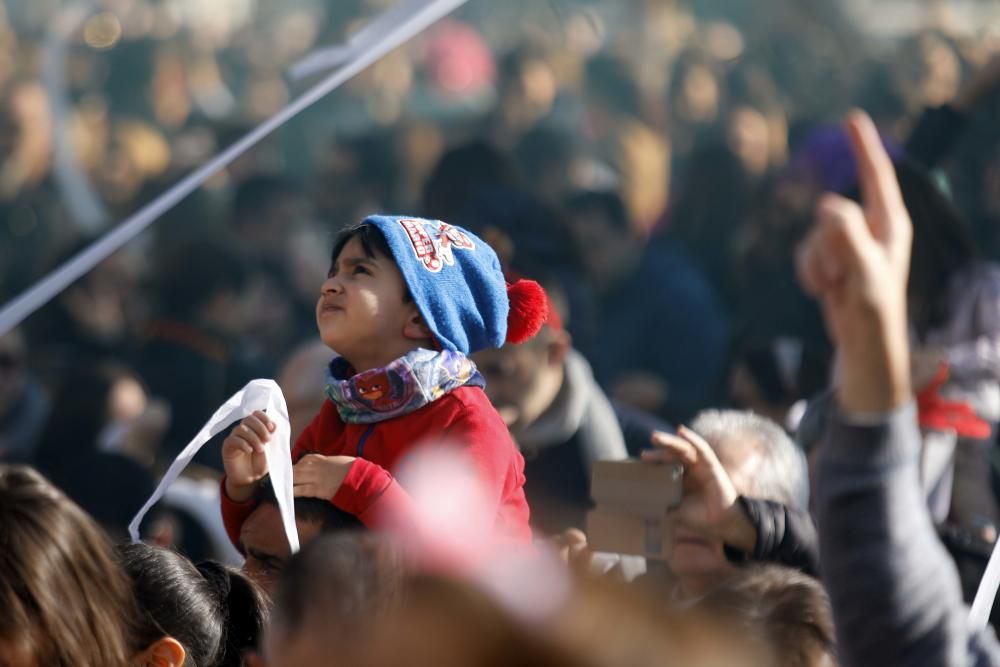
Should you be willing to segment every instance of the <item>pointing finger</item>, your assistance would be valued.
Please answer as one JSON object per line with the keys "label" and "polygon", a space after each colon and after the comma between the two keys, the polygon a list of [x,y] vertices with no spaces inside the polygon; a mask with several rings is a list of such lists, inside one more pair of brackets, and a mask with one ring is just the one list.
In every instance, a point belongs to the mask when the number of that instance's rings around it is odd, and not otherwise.
{"label": "pointing finger", "polygon": [[869,223],[872,228],[872,234],[883,243],[892,241],[898,230],[892,228],[901,211],[905,211],[903,200],[892,162],[873,122],[867,114],[861,111],[854,111],[848,116],[847,127],[853,153],[857,162],[859,184],[865,209],[869,212]]}

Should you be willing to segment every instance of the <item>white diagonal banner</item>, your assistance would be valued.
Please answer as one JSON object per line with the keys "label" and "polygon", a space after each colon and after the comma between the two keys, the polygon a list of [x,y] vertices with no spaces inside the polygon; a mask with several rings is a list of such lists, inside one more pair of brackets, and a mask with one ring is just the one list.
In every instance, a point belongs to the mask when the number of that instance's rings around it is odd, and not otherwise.
{"label": "white diagonal banner", "polygon": [[377,29],[364,32],[373,41],[349,53],[346,62],[305,93],[236,142],[180,181],[162,195],[124,221],[4,306],[0,313],[0,335],[4,335],[111,254],[135,237],[218,171],[228,165],[276,129],[391,51],[401,45],[468,0],[431,0],[425,4],[407,3],[406,7],[413,10],[403,14],[396,8],[388,10],[401,21],[386,26],[376,17]]}

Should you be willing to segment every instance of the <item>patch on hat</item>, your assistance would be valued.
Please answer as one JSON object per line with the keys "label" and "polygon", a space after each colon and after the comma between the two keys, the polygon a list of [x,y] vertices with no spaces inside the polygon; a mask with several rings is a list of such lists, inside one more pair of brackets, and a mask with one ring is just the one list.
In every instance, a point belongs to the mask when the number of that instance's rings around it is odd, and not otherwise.
{"label": "patch on hat", "polygon": [[399,222],[406,231],[417,260],[421,262],[426,270],[436,273],[440,272],[445,265],[455,265],[453,249],[466,250],[475,250],[475,242],[461,230],[444,222],[418,219],[400,219]]}

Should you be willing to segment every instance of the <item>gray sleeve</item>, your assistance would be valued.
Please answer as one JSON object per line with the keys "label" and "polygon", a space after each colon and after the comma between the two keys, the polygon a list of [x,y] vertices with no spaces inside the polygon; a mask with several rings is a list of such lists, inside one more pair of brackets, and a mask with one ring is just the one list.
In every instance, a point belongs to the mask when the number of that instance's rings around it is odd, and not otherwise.
{"label": "gray sleeve", "polygon": [[830,596],[837,632],[840,663],[843,667],[866,667],[886,665],[924,666],[1000,665],[1000,647],[993,632],[971,632],[955,566],[935,534],[920,486],[918,469],[920,440],[915,407],[911,404],[872,424],[850,424],[836,415],[831,419],[819,459],[817,490],[821,574]]}

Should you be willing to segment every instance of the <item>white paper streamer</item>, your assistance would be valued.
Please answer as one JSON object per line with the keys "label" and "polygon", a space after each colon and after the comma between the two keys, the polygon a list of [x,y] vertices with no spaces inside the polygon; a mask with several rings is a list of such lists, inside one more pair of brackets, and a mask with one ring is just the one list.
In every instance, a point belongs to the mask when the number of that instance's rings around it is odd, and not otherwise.
{"label": "white paper streamer", "polygon": [[386,38],[396,25],[408,21],[422,13],[429,12],[442,15],[463,4],[467,0],[404,0],[397,5],[391,7],[374,18],[347,39],[345,43],[318,49],[308,54],[292,65],[288,70],[289,77],[296,80],[321,73],[342,64],[354,56],[368,44]]}
{"label": "white paper streamer", "polygon": [[970,612],[969,620],[974,630],[983,630],[987,626],[1000,583],[1000,540],[997,540],[975,596]]}
{"label": "white paper streamer", "polygon": [[292,553],[299,551],[299,542],[294,516],[292,468],[290,445],[290,426],[285,400],[277,383],[268,379],[258,379],[250,382],[221,406],[195,437],[176,458],[167,471],[157,488],[129,525],[130,538],[135,542],[139,542],[139,528],[143,518],[149,510],[162,496],[207,441],[224,430],[235,421],[240,420],[258,410],[264,410],[277,426],[271,440],[265,447],[265,455],[272,485],[278,504],[280,514]]}
{"label": "white paper streamer", "polygon": [[438,0],[406,16],[405,21],[367,32],[368,37],[379,37],[352,54],[348,60],[323,80],[242,138],[176,184],[166,192],[5,305],[0,312],[0,335],[6,334],[26,318],[111,254],[140,233],[162,215],[211,177],[290,119],[417,34],[467,0]]}

